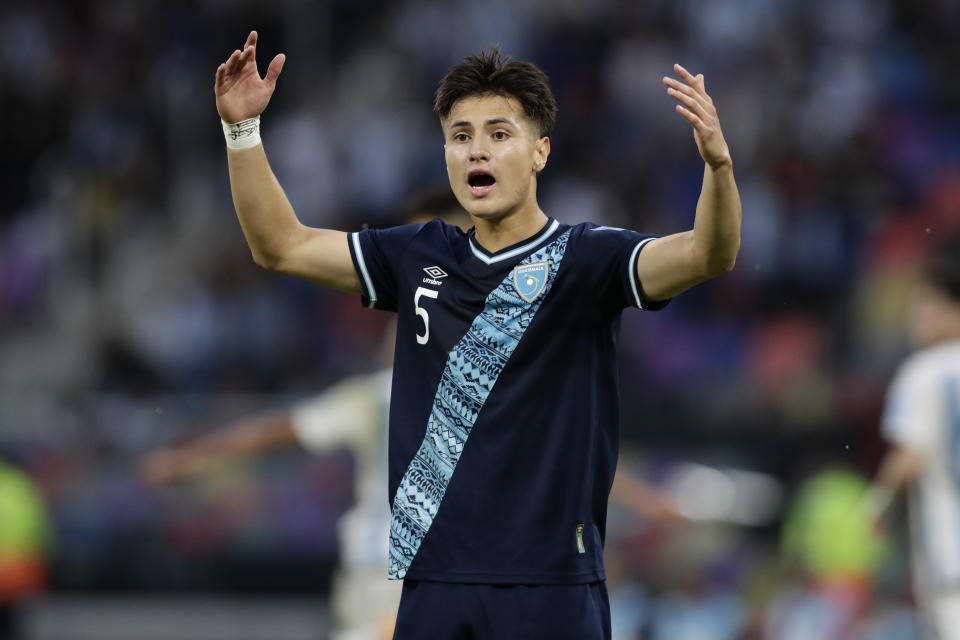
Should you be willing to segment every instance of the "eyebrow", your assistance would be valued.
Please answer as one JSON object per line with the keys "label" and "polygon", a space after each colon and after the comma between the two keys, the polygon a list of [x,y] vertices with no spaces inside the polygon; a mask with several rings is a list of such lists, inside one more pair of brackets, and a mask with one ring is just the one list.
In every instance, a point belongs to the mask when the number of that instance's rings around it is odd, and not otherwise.
{"label": "eyebrow", "polygon": [[[511,120],[501,117],[488,119],[483,125],[488,126],[498,124],[509,124],[507,125],[515,126]],[[472,126],[471,122],[463,120],[450,123],[449,128],[451,129],[463,126]]]}

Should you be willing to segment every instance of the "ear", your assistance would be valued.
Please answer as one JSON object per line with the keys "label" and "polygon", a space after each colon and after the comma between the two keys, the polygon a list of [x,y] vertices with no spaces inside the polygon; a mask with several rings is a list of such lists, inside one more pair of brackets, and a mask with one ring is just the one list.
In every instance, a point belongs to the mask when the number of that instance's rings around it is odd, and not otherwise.
{"label": "ear", "polygon": [[536,140],[534,147],[534,163],[533,167],[535,172],[538,173],[542,171],[546,165],[551,148],[550,143],[550,138],[545,136]]}

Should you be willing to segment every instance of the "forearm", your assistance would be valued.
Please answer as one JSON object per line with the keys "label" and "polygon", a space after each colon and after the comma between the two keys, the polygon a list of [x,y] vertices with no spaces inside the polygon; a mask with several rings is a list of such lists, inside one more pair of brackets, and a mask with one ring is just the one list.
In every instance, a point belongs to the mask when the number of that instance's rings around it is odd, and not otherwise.
{"label": "forearm", "polygon": [[205,473],[229,461],[255,456],[276,449],[293,445],[299,441],[287,412],[277,412],[258,415],[243,419],[222,429],[179,446],[157,450],[147,455],[140,463],[140,472],[147,481],[153,483],[164,483]]}
{"label": "forearm", "polygon": [[239,421],[221,430],[200,438],[173,450],[174,476],[186,476],[205,472],[226,462],[260,455],[273,450],[291,446],[298,441],[287,413],[279,412],[253,416]]}
{"label": "forearm", "polygon": [[301,226],[291,205],[269,165],[262,144],[248,149],[227,149],[229,172],[233,201],[243,232],[257,264],[269,268],[275,265],[288,243],[292,242]]}
{"label": "forearm", "polygon": [[885,457],[877,474],[876,484],[895,494],[915,478],[923,468],[924,460],[923,456],[918,452],[903,448],[897,448],[890,451]]}
{"label": "forearm", "polygon": [[697,284],[727,272],[733,268],[740,243],[741,209],[740,200],[728,154],[725,161],[714,167],[706,163],[700,197],[697,204],[693,229],[654,240],[641,251],[637,258],[637,276],[646,296],[652,300],[663,300],[673,297]]}
{"label": "forearm", "polygon": [[697,260],[702,266],[707,276],[712,277],[729,271],[733,268],[740,244],[741,212],[741,203],[733,172],[732,163],[728,160],[715,167],[705,163],[703,182],[700,196],[697,204],[693,232],[693,251]]}
{"label": "forearm", "polygon": [[890,451],[885,457],[874,481],[864,496],[863,505],[865,512],[874,520],[878,521],[883,518],[899,491],[915,479],[922,469],[924,459],[921,453],[902,448],[898,448]]}
{"label": "forearm", "polygon": [[298,442],[287,412],[280,411],[260,414],[239,420],[223,430],[194,443],[194,452],[221,458],[231,458],[255,455],[275,449],[286,447]]}

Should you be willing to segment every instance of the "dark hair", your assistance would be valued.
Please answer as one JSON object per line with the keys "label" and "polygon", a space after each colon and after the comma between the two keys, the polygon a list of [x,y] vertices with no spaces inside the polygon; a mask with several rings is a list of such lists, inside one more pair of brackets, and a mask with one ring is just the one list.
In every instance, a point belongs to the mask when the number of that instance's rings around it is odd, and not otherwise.
{"label": "dark hair", "polygon": [[509,58],[502,58],[498,47],[493,47],[488,53],[482,52],[468,56],[458,65],[452,68],[442,79],[435,96],[434,111],[445,120],[456,102],[467,97],[489,94],[500,95],[516,98],[520,102],[526,116],[535,123],[541,137],[547,136],[555,125],[557,114],[556,101],[550,87],[547,75],[532,63],[524,61],[514,61]]}
{"label": "dark hair", "polygon": [[940,248],[926,266],[924,278],[927,283],[956,302],[960,302],[960,240],[955,240],[946,244]]}

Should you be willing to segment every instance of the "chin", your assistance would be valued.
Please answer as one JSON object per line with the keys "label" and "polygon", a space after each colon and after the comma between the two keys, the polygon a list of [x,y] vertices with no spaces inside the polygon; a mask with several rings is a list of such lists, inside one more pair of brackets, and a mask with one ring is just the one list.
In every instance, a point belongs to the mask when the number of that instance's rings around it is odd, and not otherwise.
{"label": "chin", "polygon": [[481,200],[469,202],[465,208],[470,215],[475,218],[485,220],[493,220],[501,217],[506,213],[500,208],[495,206],[491,203]]}
{"label": "chin", "polygon": [[473,218],[488,221],[495,221],[509,216],[510,214],[519,210],[521,203],[517,202],[504,204],[502,201],[483,199],[476,199],[467,201],[467,206],[464,207]]}

